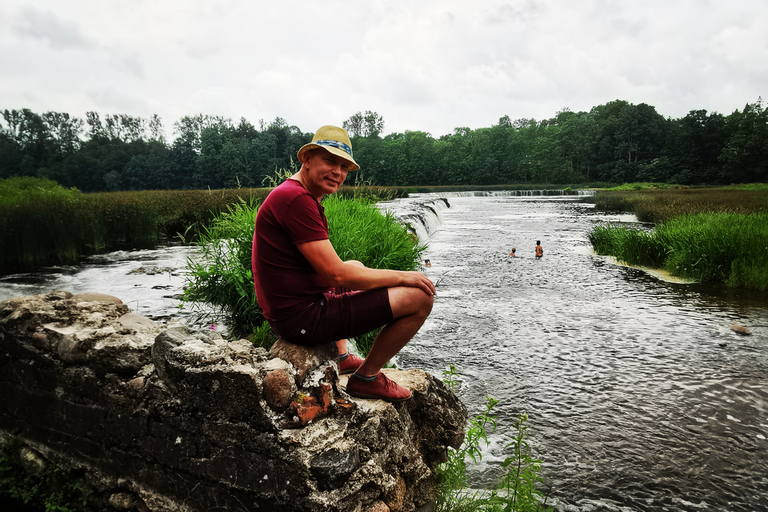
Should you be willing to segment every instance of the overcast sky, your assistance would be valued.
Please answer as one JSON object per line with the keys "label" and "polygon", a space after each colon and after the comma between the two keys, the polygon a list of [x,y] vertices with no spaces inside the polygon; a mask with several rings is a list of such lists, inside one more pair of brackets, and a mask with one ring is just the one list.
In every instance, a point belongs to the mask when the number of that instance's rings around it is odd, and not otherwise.
{"label": "overcast sky", "polygon": [[678,118],[697,108],[726,115],[768,95],[768,0],[407,0],[318,1],[274,0],[2,0],[0,10],[0,109],[29,108],[35,112],[58,111],[82,117],[90,110],[105,114],[125,113],[146,118],[158,113],[168,129],[182,116],[200,113],[258,122],[282,118],[307,133],[326,123],[340,125],[357,111],[376,110],[385,120],[385,133],[421,130],[438,137],[461,127],[477,128],[495,125],[500,117],[548,119],[564,108],[580,112],[616,99],[653,105],[664,116]]}

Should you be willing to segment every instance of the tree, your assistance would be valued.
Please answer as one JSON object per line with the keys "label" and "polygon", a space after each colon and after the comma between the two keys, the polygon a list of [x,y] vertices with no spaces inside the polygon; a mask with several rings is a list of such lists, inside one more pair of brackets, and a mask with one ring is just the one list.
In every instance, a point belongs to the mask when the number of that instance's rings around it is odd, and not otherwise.
{"label": "tree", "polygon": [[757,102],[752,104],[747,104],[741,112],[736,111],[726,118],[724,128],[726,136],[725,144],[720,154],[719,161],[722,165],[721,179],[725,182],[761,182],[768,179],[768,109],[763,108],[762,101],[760,97]]}
{"label": "tree", "polygon": [[343,123],[342,127],[349,132],[350,137],[355,136],[370,137],[379,135],[384,130],[384,121],[382,116],[375,112],[366,110],[365,114],[358,112]]}

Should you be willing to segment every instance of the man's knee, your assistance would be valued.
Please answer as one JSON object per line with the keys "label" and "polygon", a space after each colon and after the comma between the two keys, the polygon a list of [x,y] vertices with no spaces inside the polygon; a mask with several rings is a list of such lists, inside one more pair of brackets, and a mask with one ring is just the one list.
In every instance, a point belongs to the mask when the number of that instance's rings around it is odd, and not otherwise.
{"label": "man's knee", "polygon": [[426,293],[422,289],[407,287],[398,287],[389,290],[390,296],[390,305],[394,318],[413,315],[428,316],[432,309],[434,300],[433,296]]}

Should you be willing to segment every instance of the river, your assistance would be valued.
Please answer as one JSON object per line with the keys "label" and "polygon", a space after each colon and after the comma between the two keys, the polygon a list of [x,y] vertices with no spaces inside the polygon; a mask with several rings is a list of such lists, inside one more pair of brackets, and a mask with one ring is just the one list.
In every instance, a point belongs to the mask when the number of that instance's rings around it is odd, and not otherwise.
{"label": "river", "polygon": [[[486,396],[497,397],[499,428],[480,465],[473,470],[473,484],[487,487],[506,455],[503,450],[515,420],[522,412],[529,415],[529,434],[534,456],[543,460],[543,474],[560,511],[768,511],[768,303],[766,295],[671,282],[642,270],[617,265],[592,253],[586,234],[598,223],[637,222],[632,215],[607,215],[570,197],[449,197],[451,207],[441,210],[442,227],[431,235],[425,256],[433,265],[424,272],[439,284],[437,301],[426,324],[399,356],[401,367],[422,367],[439,376],[450,363],[457,367],[461,376],[460,396],[474,415],[483,411]],[[729,329],[732,324],[746,325],[753,334],[745,337]],[[545,256],[534,258],[535,241],[541,240]],[[514,246],[517,257],[507,255]]]}
{"label": "river", "polygon": [[[435,202],[420,214],[425,223],[415,229],[428,244],[425,256],[432,264],[424,272],[438,284],[434,310],[421,330],[396,359],[401,368],[423,368],[438,376],[452,363],[459,370],[459,394],[473,415],[483,411],[486,396],[496,397],[499,426],[477,467],[470,463],[472,484],[479,488],[490,486],[506,454],[503,450],[517,416],[527,413],[533,456],[542,459],[547,488],[559,511],[768,511],[768,301],[766,295],[671,281],[646,271],[618,265],[593,254],[586,235],[593,226],[607,222],[636,223],[633,215],[607,215],[572,196],[467,196]],[[37,273],[1,277],[0,299],[64,289],[74,292],[97,291],[120,296],[132,310],[160,321],[176,317],[189,247],[166,247],[155,250],[114,253],[91,259],[78,266],[53,268]],[[390,205],[392,210],[431,199],[423,196]],[[745,325],[753,334],[744,337],[730,329],[731,324]],[[534,258],[535,241],[541,240],[545,256]],[[515,246],[517,257],[507,255]]]}

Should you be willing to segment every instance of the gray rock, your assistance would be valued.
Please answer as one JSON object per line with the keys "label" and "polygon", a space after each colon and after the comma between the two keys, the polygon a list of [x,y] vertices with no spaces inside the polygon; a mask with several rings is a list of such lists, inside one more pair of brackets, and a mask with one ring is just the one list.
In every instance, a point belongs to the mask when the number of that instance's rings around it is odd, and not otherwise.
{"label": "gray rock", "polygon": [[151,511],[245,510],[308,511],[416,510],[434,503],[434,464],[445,460],[447,446],[459,447],[464,435],[467,412],[456,396],[434,377],[419,370],[387,370],[387,375],[412,390],[412,399],[398,404],[350,398],[344,391],[346,376],[338,378],[334,346],[306,350],[280,345],[269,354],[244,340],[228,341],[215,332],[178,326],[166,329],[133,313],[118,299],[94,294],[75,296],[61,290],[51,294],[0,301],[0,436],[3,453],[25,448],[24,471],[43,471],[52,466],[85,472],[94,495],[105,496],[103,503],[95,503],[87,510],[128,507]]}

